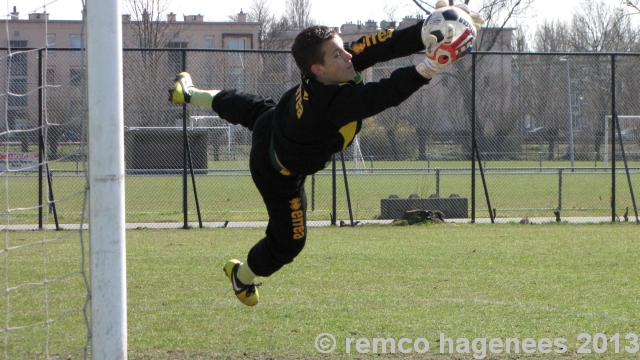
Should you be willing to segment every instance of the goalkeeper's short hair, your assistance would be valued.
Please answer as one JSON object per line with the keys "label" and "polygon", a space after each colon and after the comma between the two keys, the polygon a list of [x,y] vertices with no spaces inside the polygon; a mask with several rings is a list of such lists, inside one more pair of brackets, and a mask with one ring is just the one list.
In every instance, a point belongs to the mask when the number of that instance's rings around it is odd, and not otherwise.
{"label": "goalkeeper's short hair", "polygon": [[292,46],[292,54],[296,63],[302,74],[310,78],[315,78],[315,76],[311,70],[311,66],[315,64],[324,64],[324,54],[322,51],[322,46],[325,41],[332,40],[337,34],[335,30],[326,26],[312,26],[300,32],[296,37]]}

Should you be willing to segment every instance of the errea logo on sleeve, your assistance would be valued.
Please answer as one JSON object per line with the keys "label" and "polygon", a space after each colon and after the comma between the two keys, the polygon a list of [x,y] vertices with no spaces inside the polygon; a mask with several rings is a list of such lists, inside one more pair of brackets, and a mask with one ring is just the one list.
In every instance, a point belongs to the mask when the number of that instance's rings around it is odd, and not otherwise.
{"label": "errea logo on sleeve", "polygon": [[386,30],[381,30],[376,33],[374,33],[367,35],[359,42],[352,45],[351,48],[355,54],[360,54],[367,47],[380,43],[384,42],[388,39],[392,37],[394,29],[390,29]]}

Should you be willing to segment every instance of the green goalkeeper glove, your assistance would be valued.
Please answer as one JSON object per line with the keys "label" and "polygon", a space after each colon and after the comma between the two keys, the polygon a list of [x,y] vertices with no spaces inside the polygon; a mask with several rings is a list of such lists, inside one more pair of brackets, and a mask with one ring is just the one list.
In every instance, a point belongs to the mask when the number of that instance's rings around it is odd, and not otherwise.
{"label": "green goalkeeper glove", "polygon": [[201,90],[194,87],[190,75],[186,72],[182,72],[176,76],[173,87],[169,91],[169,101],[170,101],[176,104],[186,104],[190,103],[205,108],[212,109],[212,101],[216,94],[220,92],[219,90]]}

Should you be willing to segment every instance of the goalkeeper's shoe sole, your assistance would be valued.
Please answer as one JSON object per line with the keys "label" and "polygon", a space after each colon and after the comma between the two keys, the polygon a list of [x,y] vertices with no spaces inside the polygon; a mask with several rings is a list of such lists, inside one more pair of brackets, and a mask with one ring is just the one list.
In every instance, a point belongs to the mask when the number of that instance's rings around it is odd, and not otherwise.
{"label": "goalkeeper's shoe sole", "polygon": [[245,305],[250,306],[256,306],[259,300],[259,295],[257,287],[261,285],[259,284],[252,283],[248,285],[243,284],[237,277],[237,272],[241,262],[235,258],[227,261],[223,269],[224,272],[231,282],[235,294],[239,301]]}
{"label": "goalkeeper's shoe sole", "polygon": [[169,90],[170,96],[169,100],[174,103],[179,104],[185,104],[190,103],[191,97],[190,93],[188,91],[189,88],[194,87],[190,75],[186,72],[182,72],[175,77],[173,88]]}

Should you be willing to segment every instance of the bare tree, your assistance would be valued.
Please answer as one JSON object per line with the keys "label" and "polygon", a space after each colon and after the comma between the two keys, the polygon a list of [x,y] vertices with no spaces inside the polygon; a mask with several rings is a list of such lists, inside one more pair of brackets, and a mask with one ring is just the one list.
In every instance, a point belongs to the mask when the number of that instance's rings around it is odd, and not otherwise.
{"label": "bare tree", "polygon": [[[275,25],[276,27],[276,20],[275,16],[268,7],[269,0],[252,0],[249,6],[247,17],[249,21],[259,23],[258,36],[258,49],[272,49],[270,41],[270,33]],[[238,22],[238,14],[234,14],[227,15],[228,20],[234,22]]]}
{"label": "bare tree", "polygon": [[[480,37],[476,43],[475,48],[479,50],[491,50],[502,39],[501,30],[506,27],[508,23],[522,18],[527,15],[534,0],[477,0],[479,1],[470,3],[470,7],[476,10],[483,15],[486,21],[484,27],[493,29],[489,31],[481,32]],[[435,7],[436,0],[412,0],[419,8],[427,14],[432,13]],[[508,46],[511,44],[499,44]]]}
{"label": "bare tree", "polygon": [[285,17],[287,18],[290,28],[303,29],[312,25],[315,21],[311,16],[311,0],[286,0],[286,8]]}
{"label": "bare tree", "polygon": [[540,52],[567,52],[572,50],[569,39],[570,35],[570,29],[566,22],[558,21],[551,21],[545,20],[535,29],[534,40],[534,50]]}
{"label": "bare tree", "polygon": [[258,31],[258,41],[259,49],[266,49],[269,37],[269,33],[275,24],[275,15],[270,10],[268,6],[268,0],[252,0],[249,9],[249,17],[251,21],[260,23]]}
{"label": "bare tree", "polygon": [[[169,126],[175,117],[166,101],[164,93],[157,91],[159,85],[167,82],[167,70],[172,76],[182,70],[180,53],[176,51],[165,53],[154,51],[142,51],[128,58],[127,64],[131,64],[130,68],[125,66],[125,77],[138,85],[137,91],[126,98],[125,104],[128,123],[140,126]],[[149,49],[186,46],[186,41],[173,41],[181,27],[173,17],[167,17],[171,0],[126,0],[124,4],[126,10],[130,12],[131,21],[124,23],[122,27],[129,27],[128,31],[122,31],[130,36],[123,39],[124,46]],[[149,104],[165,104],[161,106],[149,106]]]}
{"label": "bare tree", "polygon": [[486,22],[484,27],[495,29],[494,31],[490,31],[482,32],[476,44],[476,49],[481,50],[488,50],[492,49],[497,45],[507,45],[505,44],[498,44],[501,39],[501,32],[509,23],[523,18],[528,15],[529,10],[534,0],[482,0],[481,6],[478,7],[478,11],[485,17]]}
{"label": "bare tree", "polygon": [[396,13],[399,7],[399,4],[392,5],[390,4],[385,4],[383,8],[383,10],[386,16],[386,20],[391,21],[395,21],[397,20]]}
{"label": "bare tree", "polygon": [[517,52],[525,52],[530,51],[530,42],[528,34],[529,34],[528,26],[525,24],[517,24],[511,42],[511,50]]}
{"label": "bare tree", "polygon": [[431,14],[435,8],[435,2],[437,1],[417,0],[412,0],[417,7],[427,14]]}
{"label": "bare tree", "polygon": [[624,0],[624,5],[628,6],[628,7],[632,8],[632,13],[630,14],[635,15],[640,14],[640,0]]}
{"label": "bare tree", "polygon": [[132,18],[130,22],[124,25],[131,27],[132,38],[124,39],[125,46],[147,48],[159,48],[166,47],[173,34],[172,33],[177,24],[167,20],[167,11],[170,5],[170,0],[126,0],[125,4],[125,8],[130,14]]}
{"label": "bare tree", "polygon": [[263,42],[263,48],[266,49],[278,50],[289,49],[293,40],[293,37],[297,34],[299,30],[292,26],[289,20],[286,16],[282,16],[278,21],[274,20],[264,37]]}
{"label": "bare tree", "polygon": [[625,9],[621,6],[617,7],[611,5],[604,0],[590,1],[583,0],[579,9],[572,17],[571,25],[570,42],[574,51],[604,52],[605,51],[631,51],[635,49],[640,38],[640,30],[625,13]]}

